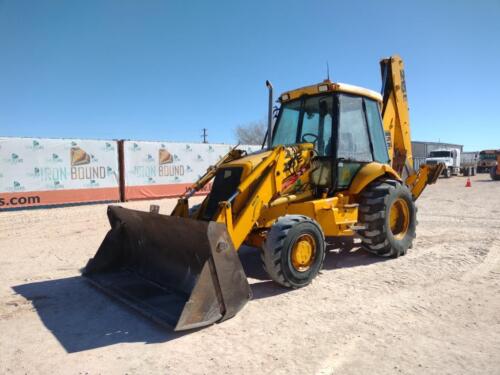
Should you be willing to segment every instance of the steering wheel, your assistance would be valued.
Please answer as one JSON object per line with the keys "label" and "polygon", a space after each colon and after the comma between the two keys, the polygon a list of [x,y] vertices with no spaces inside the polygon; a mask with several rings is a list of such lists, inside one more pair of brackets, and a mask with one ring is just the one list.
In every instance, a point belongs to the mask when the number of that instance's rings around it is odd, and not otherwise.
{"label": "steering wheel", "polygon": [[[302,142],[311,143],[313,143],[315,146],[318,139],[318,135],[313,133],[304,133],[301,138]],[[313,140],[307,140],[306,137],[313,137]]]}

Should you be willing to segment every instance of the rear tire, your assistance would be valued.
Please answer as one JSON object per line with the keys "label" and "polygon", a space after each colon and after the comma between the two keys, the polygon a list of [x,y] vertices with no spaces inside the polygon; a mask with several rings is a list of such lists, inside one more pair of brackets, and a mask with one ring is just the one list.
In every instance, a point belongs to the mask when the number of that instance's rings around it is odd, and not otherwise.
{"label": "rear tire", "polygon": [[361,238],[363,247],[367,250],[377,255],[387,257],[396,257],[406,254],[416,236],[416,209],[409,189],[399,181],[386,179],[377,181],[369,185],[361,194],[359,210],[359,223],[365,228],[357,231]]}
{"label": "rear tire", "polygon": [[476,175],[476,168],[474,167],[472,167],[472,170],[471,175],[474,176]]}
{"label": "rear tire", "polygon": [[[308,217],[300,215],[288,215],[278,218],[271,228],[264,243],[261,258],[266,271],[273,281],[283,286],[291,288],[299,288],[308,285],[317,275],[321,269],[325,258],[325,241],[323,232],[318,223]],[[306,251],[309,246],[312,254],[310,258],[299,252],[298,247],[304,245]]]}

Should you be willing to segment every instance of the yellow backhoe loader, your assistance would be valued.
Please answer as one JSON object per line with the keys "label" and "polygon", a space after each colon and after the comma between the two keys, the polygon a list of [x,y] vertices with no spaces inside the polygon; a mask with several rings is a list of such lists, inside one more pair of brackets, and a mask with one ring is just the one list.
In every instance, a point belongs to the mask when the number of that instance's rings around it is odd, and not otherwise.
{"label": "yellow backhoe loader", "polygon": [[[84,269],[83,275],[99,287],[157,321],[179,330],[192,329],[228,319],[236,314],[251,297],[251,291],[237,253],[244,243],[260,250],[264,267],[271,279],[284,287],[297,288],[306,286],[318,275],[325,257],[325,237],[341,238],[358,236],[364,249],[383,257],[396,257],[406,254],[415,236],[416,210],[414,203],[428,184],[434,183],[442,171],[443,165],[421,165],[417,172],[413,169],[408,108],[403,62],[397,55],[381,61],[382,95],[370,90],[327,80],[320,83],[283,93],[279,98],[280,106],[275,123],[272,128],[272,86],[269,82],[269,124],[266,146],[261,152],[249,154],[235,148],[212,167],[179,200],[171,215],[137,211],[115,206],[107,208],[111,228],[97,252]],[[214,186],[201,204],[190,208],[188,199],[211,181]]]}

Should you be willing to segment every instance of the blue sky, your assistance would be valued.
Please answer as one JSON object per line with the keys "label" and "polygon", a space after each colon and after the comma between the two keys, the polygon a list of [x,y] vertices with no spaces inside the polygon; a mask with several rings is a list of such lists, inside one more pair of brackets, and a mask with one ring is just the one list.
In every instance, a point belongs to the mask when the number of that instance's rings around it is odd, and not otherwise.
{"label": "blue sky", "polygon": [[337,1],[329,0],[247,1],[87,0],[83,1],[41,0],[0,0],[0,136],[25,136],[186,141],[200,141],[201,128],[208,128],[210,142],[234,142],[234,126],[265,118],[267,95],[264,81],[270,79],[278,92],[317,82],[325,78],[325,62],[329,61],[332,80],[364,86],[378,91],[380,87],[379,58],[398,52],[405,60],[413,139],[461,143],[468,150],[500,147],[500,0],[454,1]]}

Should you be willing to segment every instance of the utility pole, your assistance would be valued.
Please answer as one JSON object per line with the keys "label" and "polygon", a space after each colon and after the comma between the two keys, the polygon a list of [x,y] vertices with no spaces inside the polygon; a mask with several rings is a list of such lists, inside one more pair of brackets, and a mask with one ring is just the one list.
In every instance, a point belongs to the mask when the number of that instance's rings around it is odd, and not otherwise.
{"label": "utility pole", "polygon": [[208,137],[207,130],[206,128],[201,129],[203,130],[203,134],[201,136],[203,139],[203,143],[208,143],[207,138]]}

